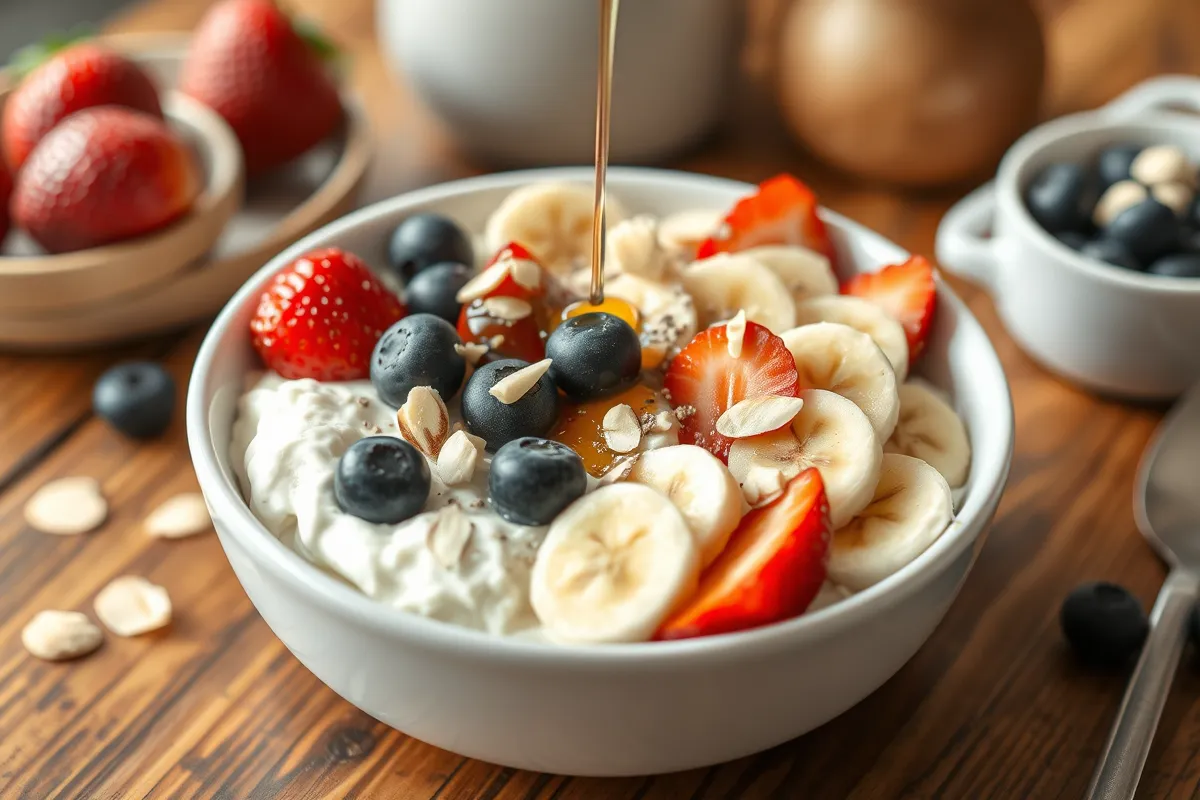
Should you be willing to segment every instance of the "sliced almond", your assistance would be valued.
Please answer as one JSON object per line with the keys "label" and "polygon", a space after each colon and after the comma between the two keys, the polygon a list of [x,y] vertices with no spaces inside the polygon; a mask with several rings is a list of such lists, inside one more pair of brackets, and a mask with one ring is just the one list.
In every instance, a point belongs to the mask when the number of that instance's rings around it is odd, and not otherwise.
{"label": "sliced almond", "polygon": [[24,512],[26,522],[33,528],[43,533],[59,535],[77,535],[93,530],[101,525],[107,518],[108,506],[98,482],[91,477],[68,477],[49,482],[34,492],[25,505]]}
{"label": "sliced almond", "polygon": [[437,458],[449,432],[449,415],[447,409],[438,392],[427,386],[417,386],[410,390],[405,403],[397,412],[397,420],[402,436],[429,458]]}
{"label": "sliced almond", "polygon": [[547,372],[551,364],[551,359],[544,359],[514,372],[501,379],[489,390],[490,394],[504,404],[511,404],[516,402],[528,392]]}
{"label": "sliced almond", "polygon": [[598,485],[601,486],[612,484],[624,480],[632,471],[638,460],[636,455],[627,455],[615,457],[609,467],[598,480]]}
{"label": "sliced almond", "polygon": [[517,284],[529,290],[535,291],[541,287],[541,269],[536,262],[526,259],[509,259],[507,263],[509,272]]}
{"label": "sliced almond", "polygon": [[442,447],[436,463],[439,476],[446,485],[451,486],[468,483],[472,479],[479,460],[482,456],[483,450],[482,439],[479,445],[472,441],[470,436],[464,429],[453,433],[446,441]]}
{"label": "sliced almond", "polygon": [[483,302],[484,310],[493,318],[509,322],[515,322],[530,316],[533,310],[531,304],[519,298],[503,296],[487,297]]}
{"label": "sliced almond", "polygon": [[465,513],[456,505],[448,505],[439,510],[427,534],[426,545],[437,562],[446,569],[450,569],[457,565],[473,533],[472,523]]}
{"label": "sliced almond", "polygon": [[456,302],[463,304],[469,303],[486,295],[498,287],[509,273],[509,262],[502,260],[484,270],[475,276],[462,286],[456,294]]}
{"label": "sliced almond", "polygon": [[743,494],[748,504],[753,508],[761,507],[772,502],[782,495],[787,485],[788,480],[784,471],[776,467],[763,465],[754,465],[750,470],[742,484]]}
{"label": "sliced almond", "polygon": [[205,532],[212,528],[212,522],[203,497],[200,493],[184,493],[170,498],[155,509],[145,520],[144,528],[151,537],[173,539],[183,538]]}
{"label": "sliced almond", "polygon": [[494,335],[488,341],[488,345],[491,350],[498,350],[503,344],[506,338],[502,335]]}
{"label": "sliced almond", "polygon": [[123,637],[131,637],[161,628],[170,622],[172,611],[171,602],[166,590],[139,576],[122,576],[112,581],[99,592],[94,601],[94,609],[101,622],[113,633]]}
{"label": "sliced almond", "polygon": [[1093,212],[1093,220],[1098,227],[1104,228],[1125,210],[1145,200],[1148,195],[1145,187],[1135,181],[1129,180],[1116,182],[1106,190],[1097,203]]}
{"label": "sliced almond", "polygon": [[484,344],[469,342],[467,343],[458,343],[454,344],[455,352],[464,358],[469,364],[473,366],[477,365],[480,360],[489,350],[488,346]]}
{"label": "sliced almond", "polygon": [[103,631],[82,613],[72,611],[44,610],[35,615],[21,631],[22,644],[31,655],[44,660],[54,661],[67,660],[88,654],[96,650],[103,642]]}
{"label": "sliced almond", "polygon": [[1168,182],[1155,185],[1150,192],[1157,201],[1173,210],[1177,216],[1182,216],[1189,208],[1194,197],[1194,191],[1188,186],[1179,182]]}
{"label": "sliced almond", "polygon": [[725,411],[717,420],[716,429],[719,434],[734,439],[745,438],[780,429],[789,423],[799,412],[803,405],[802,398],[776,395],[765,395],[744,400],[735,404]]}
{"label": "sliced almond", "polygon": [[730,357],[735,358],[739,358],[743,349],[744,337],[746,329],[746,319],[744,310],[739,310],[737,314],[729,321],[726,324],[727,347]]}
{"label": "sliced almond", "polygon": [[628,404],[617,404],[610,408],[603,417],[602,424],[602,433],[608,448],[616,453],[629,453],[636,449],[640,443],[642,434],[641,427],[634,411]]}

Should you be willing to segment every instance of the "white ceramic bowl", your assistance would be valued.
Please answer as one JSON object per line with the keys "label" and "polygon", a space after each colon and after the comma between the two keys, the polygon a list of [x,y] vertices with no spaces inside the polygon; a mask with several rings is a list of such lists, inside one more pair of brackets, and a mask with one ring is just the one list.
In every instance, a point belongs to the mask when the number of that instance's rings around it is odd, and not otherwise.
{"label": "white ceramic bowl", "polygon": [[[1200,378],[1200,279],[1174,278],[1134,272],[1083,256],[1060,242],[1033,220],[1023,201],[1023,191],[1041,168],[1054,161],[1084,162],[1112,143],[1178,144],[1197,162],[1200,156],[1200,77],[1166,76],[1143,83],[1109,105],[1095,111],[1066,116],[1037,127],[1012,146],[1003,159],[995,180],[962,199],[943,219],[937,234],[937,259],[944,268],[980,283],[991,295],[1010,334],[1026,352],[1048,368],[1094,391],[1138,399],[1171,399]],[[1171,110],[1176,107],[1188,108],[1191,115]]]}
{"label": "white ceramic bowl", "polygon": [[[816,728],[865,698],[904,665],[939,624],[972,565],[1005,483],[1013,441],[1011,400],[1001,366],[983,330],[945,284],[939,282],[939,312],[921,373],[950,392],[969,429],[974,455],[962,509],[948,531],[923,555],[891,578],[830,608],[760,630],[687,641],[572,648],[498,638],[389,609],[308,564],[263,529],[242,500],[227,458],[231,424],[245,374],[258,366],[246,332],[260,291],[277,269],[311,247],[337,245],[379,263],[387,234],[401,218],[418,210],[438,210],[477,230],[508,191],[539,179],[592,180],[588,169],[554,169],[493,175],[430,187],[362,209],[308,236],[267,264],[231,301],[209,332],[196,361],[187,401],[188,435],[196,472],[221,541],[238,578],[266,622],[303,664],[340,695],[373,716],[418,739],[469,756],[513,767],[578,775],[631,775],[695,768],[763,750]],[[632,210],[660,215],[693,207],[726,208],[753,188],[745,184],[705,176],[644,169],[612,169],[610,189]],[[843,259],[857,271],[905,258],[902,249],[843,217],[824,211]]]}

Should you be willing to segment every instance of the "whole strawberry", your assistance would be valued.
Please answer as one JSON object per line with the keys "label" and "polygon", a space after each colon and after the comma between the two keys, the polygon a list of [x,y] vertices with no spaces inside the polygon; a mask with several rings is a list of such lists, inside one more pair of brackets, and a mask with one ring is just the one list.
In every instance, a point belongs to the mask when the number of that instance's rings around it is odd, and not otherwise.
{"label": "whole strawberry", "polygon": [[310,378],[323,381],[354,380],[368,378],[372,351],[384,332],[406,314],[404,306],[355,255],[335,248],[310,251],[284,267],[272,280],[262,295],[250,326],[253,344],[266,366],[288,379]]}
{"label": "whole strawberry", "polygon": [[220,0],[207,14],[195,31],[181,75],[180,90],[214,109],[228,122],[242,144],[248,174],[262,173],[297,157],[333,133],[342,119],[343,112],[337,89],[326,69],[316,48],[298,34],[289,20],[271,0]]}
{"label": "whole strawberry", "polygon": [[93,247],[144,234],[163,227],[188,212],[201,188],[201,176],[190,147],[160,120],[148,114],[114,106],[86,109],[69,116],[42,138],[18,174],[11,204],[13,222],[21,227],[49,252],[65,252]]}
{"label": "whole strawberry", "polygon": [[[44,59],[28,73],[3,106],[2,135],[5,158],[14,172],[22,166],[30,153],[43,136],[68,115],[86,108],[105,105],[125,106],[161,118],[162,114],[157,90],[149,77],[135,62],[95,43],[81,42],[57,51],[26,51],[26,60]],[[41,56],[30,57],[30,52],[40,52]]]}

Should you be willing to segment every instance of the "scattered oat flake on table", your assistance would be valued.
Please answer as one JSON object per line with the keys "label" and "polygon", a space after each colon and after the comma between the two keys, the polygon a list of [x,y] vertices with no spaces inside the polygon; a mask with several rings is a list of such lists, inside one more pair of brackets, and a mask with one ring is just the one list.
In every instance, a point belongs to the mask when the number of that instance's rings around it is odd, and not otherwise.
{"label": "scattered oat flake on table", "polygon": [[122,637],[131,637],[161,628],[170,622],[172,609],[170,599],[165,589],[139,576],[123,576],[115,579],[102,589],[95,598],[94,609],[101,622],[112,632]]}
{"label": "scattered oat flake on table", "polygon": [[103,524],[108,515],[108,507],[98,482],[91,477],[68,477],[49,482],[37,490],[28,500],[24,510],[26,522],[35,529],[43,533],[59,535],[77,535],[93,530]]}
{"label": "scattered oat flake on table", "polygon": [[72,659],[94,652],[103,642],[103,631],[82,613],[72,611],[42,610],[22,629],[21,640],[26,650],[32,655],[43,660],[56,661]]}
{"label": "scattered oat flake on table", "polygon": [[183,538],[208,531],[212,528],[212,522],[202,495],[198,493],[183,493],[170,498],[156,508],[146,519],[144,525],[146,531],[150,536],[158,538],[176,539]]}

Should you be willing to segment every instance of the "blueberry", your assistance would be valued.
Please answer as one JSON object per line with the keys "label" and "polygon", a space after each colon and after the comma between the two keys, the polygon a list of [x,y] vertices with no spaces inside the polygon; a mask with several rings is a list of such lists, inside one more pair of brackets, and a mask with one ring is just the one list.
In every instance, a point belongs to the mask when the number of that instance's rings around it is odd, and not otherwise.
{"label": "blueberry", "polygon": [[170,425],[174,411],[176,392],[174,380],[160,365],[152,362],[128,362],[112,367],[100,376],[93,388],[93,411],[125,436],[137,439],[150,439],[162,435]]}
{"label": "blueberry", "polygon": [[1134,160],[1143,148],[1137,145],[1129,144],[1119,144],[1108,147],[1100,153],[1097,162],[1097,171],[1102,188],[1106,188],[1117,182],[1130,178],[1130,168]]}
{"label": "blueberry", "polygon": [[1140,263],[1149,263],[1170,250],[1178,242],[1179,226],[1175,214],[1170,208],[1153,199],[1147,199],[1124,210],[1109,223],[1105,231],[1106,237],[1121,242]]}
{"label": "blueberry", "polygon": [[1133,256],[1125,245],[1113,239],[1102,238],[1089,241],[1080,249],[1080,253],[1085,256],[1117,266],[1132,270],[1141,270],[1142,266]]}
{"label": "blueberry", "polygon": [[1107,582],[1097,582],[1082,585],[1071,592],[1064,601],[1060,613],[1060,622],[1064,635],[1079,657],[1089,663],[1104,665],[1118,665],[1126,662],[1139,651],[1149,631],[1149,622],[1140,602],[1124,588]]}
{"label": "blueberry", "polygon": [[511,404],[503,403],[488,391],[502,379],[530,365],[519,359],[504,359],[491,362],[478,368],[467,381],[461,400],[463,418],[470,432],[483,438],[486,442],[488,451],[495,452],[505,444],[521,437],[545,435],[555,423],[559,408],[559,396],[553,380],[546,373],[522,396]]}
{"label": "blueberry", "polygon": [[439,317],[423,313],[408,316],[394,324],[383,334],[372,353],[370,367],[371,380],[382,400],[397,408],[406,401],[409,391],[416,386],[430,386],[438,392],[444,401],[448,401],[458,390],[462,384],[466,368],[465,358],[454,349],[460,340],[454,327]]}
{"label": "blueberry", "polygon": [[427,313],[441,318],[453,325],[457,323],[462,305],[455,299],[457,292],[473,277],[473,270],[464,264],[456,262],[443,262],[433,265],[417,273],[405,286],[405,297],[410,313]]}
{"label": "blueberry", "polygon": [[1074,250],[1080,250],[1089,240],[1085,235],[1076,231],[1063,231],[1054,236],[1064,245]]}
{"label": "blueberry", "polygon": [[410,518],[421,511],[428,497],[431,480],[429,467],[423,455],[406,441],[392,436],[372,436],[357,441],[345,451],[338,463],[334,478],[334,491],[339,507],[347,513],[373,523],[395,524]]}
{"label": "blueberry", "polygon": [[468,264],[474,263],[473,247],[469,236],[451,220],[438,214],[424,213],[408,217],[395,228],[388,245],[388,262],[393,271],[405,282],[411,280],[415,274],[431,265],[446,261]]}
{"label": "blueberry", "polygon": [[586,472],[581,458],[569,447],[558,442],[534,437],[524,437],[508,442],[497,451],[491,463],[489,475],[489,492],[492,506],[503,519],[522,525],[547,525],[571,503],[583,495],[587,486]]}
{"label": "blueberry", "polygon": [[552,359],[550,374],[556,384],[571,398],[577,400],[589,400],[614,394],[632,385],[637,381],[641,366],[641,345],[637,334],[629,324],[614,315],[603,313],[588,313],[565,320],[555,329],[546,341],[546,356]]}
{"label": "blueberry", "polygon": [[1033,218],[1051,233],[1057,233],[1068,230],[1085,230],[1098,194],[1093,177],[1080,165],[1068,163],[1056,163],[1043,168],[1034,178],[1026,190],[1026,203]]}
{"label": "blueberry", "polygon": [[1177,253],[1164,256],[1153,262],[1147,271],[1153,274],[1170,277],[1191,278],[1200,278],[1200,253]]}

